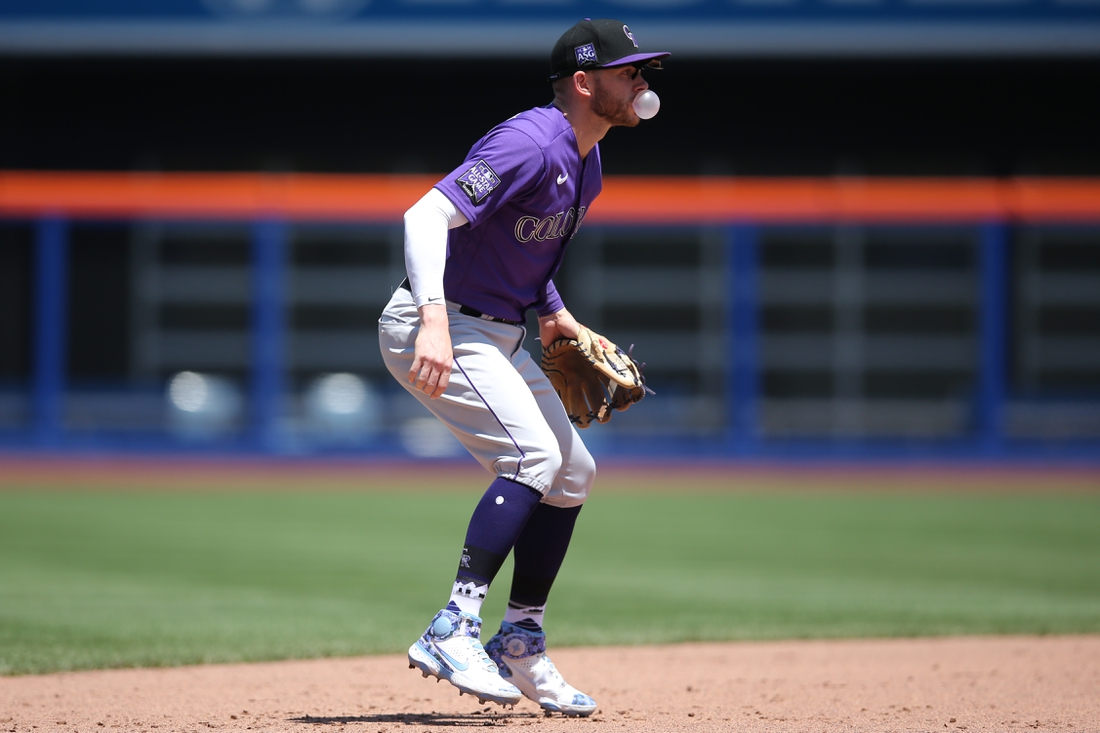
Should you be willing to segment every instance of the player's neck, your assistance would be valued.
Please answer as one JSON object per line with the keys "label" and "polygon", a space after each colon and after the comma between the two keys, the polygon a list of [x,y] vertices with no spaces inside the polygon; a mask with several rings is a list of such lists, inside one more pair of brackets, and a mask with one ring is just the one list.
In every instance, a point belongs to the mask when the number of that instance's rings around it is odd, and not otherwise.
{"label": "player's neck", "polygon": [[606,134],[611,126],[607,121],[593,113],[589,107],[581,105],[571,105],[559,99],[553,103],[561,111],[573,129],[581,159],[585,159],[587,155]]}

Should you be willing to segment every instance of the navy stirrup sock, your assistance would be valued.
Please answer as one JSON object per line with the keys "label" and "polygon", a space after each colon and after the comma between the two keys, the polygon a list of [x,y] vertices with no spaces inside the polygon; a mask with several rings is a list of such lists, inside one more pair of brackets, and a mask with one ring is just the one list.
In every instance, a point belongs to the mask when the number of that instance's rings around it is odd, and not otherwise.
{"label": "navy stirrup sock", "polygon": [[476,507],[470,521],[451,599],[468,612],[477,613],[489,585],[496,576],[532,513],[540,504],[542,496],[537,490],[509,479],[497,478],[489,487]]}
{"label": "navy stirrup sock", "polygon": [[526,607],[543,606],[566,555],[581,506],[562,508],[540,503],[534,511],[516,542],[514,549],[515,565],[509,607]]}

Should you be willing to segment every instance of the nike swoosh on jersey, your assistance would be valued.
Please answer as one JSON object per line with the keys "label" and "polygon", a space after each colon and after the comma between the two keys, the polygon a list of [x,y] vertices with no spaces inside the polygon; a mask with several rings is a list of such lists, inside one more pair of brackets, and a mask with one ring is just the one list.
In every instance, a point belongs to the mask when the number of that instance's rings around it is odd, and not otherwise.
{"label": "nike swoosh on jersey", "polygon": [[558,176],[556,180],[557,184],[560,185],[564,183],[568,180],[569,176],[568,171]]}

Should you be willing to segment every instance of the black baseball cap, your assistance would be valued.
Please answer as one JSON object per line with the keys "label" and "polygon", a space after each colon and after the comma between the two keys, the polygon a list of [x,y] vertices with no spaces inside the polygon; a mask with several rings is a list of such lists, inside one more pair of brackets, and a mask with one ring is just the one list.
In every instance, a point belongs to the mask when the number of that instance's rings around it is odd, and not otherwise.
{"label": "black baseball cap", "polygon": [[632,65],[639,67],[661,68],[659,59],[672,55],[667,52],[642,53],[634,35],[626,24],[612,19],[586,19],[579,22],[563,34],[553,47],[551,54],[551,82],[580,70],[594,69]]}

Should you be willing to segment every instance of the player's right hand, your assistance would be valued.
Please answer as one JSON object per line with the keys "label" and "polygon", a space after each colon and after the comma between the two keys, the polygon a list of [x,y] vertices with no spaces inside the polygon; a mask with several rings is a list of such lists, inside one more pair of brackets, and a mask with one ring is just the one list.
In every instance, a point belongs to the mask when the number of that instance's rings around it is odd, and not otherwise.
{"label": "player's right hand", "polygon": [[414,357],[408,376],[409,383],[433,399],[440,397],[448,386],[453,364],[453,356],[446,305],[440,304],[426,304],[419,309],[421,325],[414,344]]}

